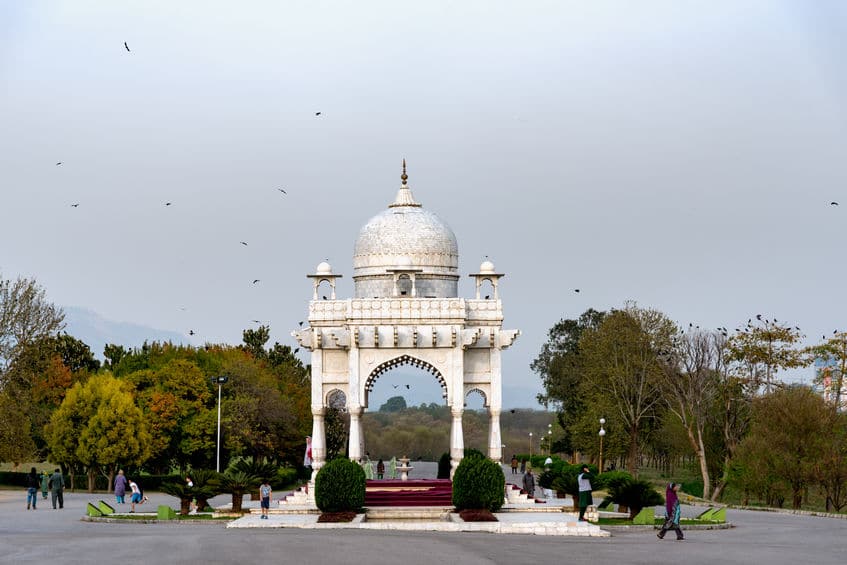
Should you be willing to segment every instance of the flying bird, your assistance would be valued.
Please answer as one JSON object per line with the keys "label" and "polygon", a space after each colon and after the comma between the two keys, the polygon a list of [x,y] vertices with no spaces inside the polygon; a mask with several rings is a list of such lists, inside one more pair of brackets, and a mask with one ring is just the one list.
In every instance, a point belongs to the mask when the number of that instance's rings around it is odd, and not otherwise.
{"label": "flying bird", "polygon": [[399,386],[400,385],[392,385],[394,389],[397,389]]}
{"label": "flying bird", "polygon": [[293,352],[293,354],[294,354],[298,353],[300,348],[298,347],[299,348],[295,348]]}
{"label": "flying bird", "polygon": [[172,203],[170,202],[166,202],[165,205],[167,207],[172,205]]}
{"label": "flying bird", "polygon": [[760,321],[762,320],[762,316],[761,314],[757,314],[756,317],[756,319]]}
{"label": "flying bird", "polygon": [[410,385],[408,384],[405,385],[406,389],[410,389]]}
{"label": "flying bird", "polygon": [[253,284],[255,285],[256,284],[261,281],[259,280],[261,279],[254,279],[252,283]]}
{"label": "flying bird", "polygon": [[58,162],[57,161],[56,166],[62,165],[64,163],[60,162]]}
{"label": "flying bird", "polygon": [[128,46],[126,40],[124,43],[125,48],[127,52],[131,52],[129,47]]}
{"label": "flying bird", "polygon": [[246,243],[248,242],[243,241],[240,241],[241,244],[245,246],[249,245]]}
{"label": "flying bird", "polygon": [[195,334],[196,333],[192,330],[188,330],[190,331],[188,332],[190,336],[194,336]]}
{"label": "flying bird", "polygon": [[302,327],[304,322],[302,321],[299,322],[299,327]]}
{"label": "flying bird", "polygon": [[288,194],[287,193],[284,189],[280,188],[277,189],[277,190],[284,194]]}
{"label": "flying bird", "polygon": [[319,116],[323,113],[319,111],[315,113],[315,116]]}
{"label": "flying bird", "polygon": [[79,206],[81,204],[77,203],[73,203],[75,204],[70,204],[72,205],[70,206],[75,208]]}
{"label": "flying bird", "polygon": [[580,289],[576,288],[578,289],[574,289],[575,294],[576,293],[579,293],[580,291]]}
{"label": "flying bird", "polygon": [[832,206],[839,206],[839,203],[837,201],[833,201],[829,204]]}
{"label": "flying bird", "polygon": [[252,320],[251,321],[251,322],[256,323],[261,323],[261,321],[259,320],[254,319]]}

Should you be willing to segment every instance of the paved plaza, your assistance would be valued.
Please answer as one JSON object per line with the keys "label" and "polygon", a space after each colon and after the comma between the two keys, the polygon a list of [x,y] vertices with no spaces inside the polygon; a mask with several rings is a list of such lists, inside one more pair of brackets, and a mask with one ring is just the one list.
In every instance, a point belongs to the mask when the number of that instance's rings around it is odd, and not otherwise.
{"label": "paved plaza", "polygon": [[[460,564],[493,564],[602,563],[651,564],[675,561],[688,564],[738,563],[784,565],[802,563],[843,564],[847,555],[847,520],[762,512],[730,510],[727,517],[736,527],[728,530],[688,531],[686,541],[658,541],[651,531],[614,531],[609,538],[557,537],[509,534],[406,532],[361,530],[229,529],[222,523],[119,524],[82,522],[86,501],[109,497],[67,492],[64,510],[52,510],[49,501],[41,502],[37,511],[25,511],[25,491],[0,490],[0,563],[197,563],[305,563],[334,564],[399,562],[405,565]],[[152,510],[159,504],[178,506],[175,498],[152,492],[149,502],[138,510]],[[684,506],[684,515],[695,515],[700,509]],[[214,505],[226,504],[228,496],[214,498]]]}

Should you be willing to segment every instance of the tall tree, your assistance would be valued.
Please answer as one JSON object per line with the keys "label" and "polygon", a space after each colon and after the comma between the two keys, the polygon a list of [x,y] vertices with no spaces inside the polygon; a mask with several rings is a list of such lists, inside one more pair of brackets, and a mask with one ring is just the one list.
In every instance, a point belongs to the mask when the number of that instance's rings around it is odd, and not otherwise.
{"label": "tall tree", "polygon": [[684,428],[691,447],[697,457],[704,486],[703,498],[709,498],[711,493],[711,484],[706,444],[706,426],[718,392],[717,364],[725,339],[721,333],[704,332],[697,329],[687,332],[679,332],[679,336],[672,340],[673,347],[666,351],[660,351],[659,359],[663,362],[662,387],[667,408],[680,422]]}
{"label": "tall tree", "polygon": [[64,314],[60,308],[47,301],[45,290],[33,279],[18,278],[14,281],[4,278],[0,274],[0,378],[15,358],[17,352],[26,345],[55,334],[64,327]]}
{"label": "tall tree", "polygon": [[625,310],[615,310],[605,317],[597,329],[589,329],[584,332],[579,344],[585,363],[585,380],[582,385],[594,401],[610,403],[629,435],[628,469],[636,477],[638,470],[640,431],[654,416],[656,411],[661,405],[661,390],[662,368],[657,357],[659,351],[669,350],[676,329],[675,324],[657,310],[639,308],[633,304],[628,304]]}
{"label": "tall tree", "polygon": [[778,384],[775,380],[778,372],[782,370],[807,366],[810,360],[800,345],[803,335],[799,329],[776,320],[764,319],[758,314],[755,319],[750,319],[744,329],[735,333],[729,340],[729,348],[731,359],[738,363],[738,369],[755,395],[764,390],[767,394]]}
{"label": "tall tree", "polygon": [[532,370],[540,376],[544,391],[537,396],[538,401],[546,407],[554,406],[557,412],[557,419],[563,431],[562,436],[557,439],[558,449],[568,453],[574,453],[576,444],[575,435],[577,423],[585,412],[585,399],[581,384],[585,377],[583,358],[580,354],[580,339],[584,331],[588,329],[596,330],[604,318],[606,314],[589,308],[576,319],[563,319],[556,323],[548,332],[548,339],[542,347],[541,351],[531,365]]}
{"label": "tall tree", "polygon": [[77,383],[67,394],[61,405],[53,414],[46,429],[51,459],[63,464],[84,466],[88,475],[88,490],[93,493],[95,476],[101,469],[113,470],[120,465],[140,465],[150,456],[150,438],[143,412],[135,405],[132,392],[127,391],[124,383],[108,374],[93,375],[84,383]]}

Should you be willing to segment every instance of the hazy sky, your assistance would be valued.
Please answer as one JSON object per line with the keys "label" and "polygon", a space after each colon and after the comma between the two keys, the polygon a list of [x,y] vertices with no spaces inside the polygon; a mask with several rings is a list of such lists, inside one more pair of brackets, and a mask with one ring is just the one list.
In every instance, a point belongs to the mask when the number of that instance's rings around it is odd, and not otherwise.
{"label": "hazy sky", "polygon": [[[508,326],[524,333],[504,355],[504,405],[532,406],[540,383],[528,368],[555,320],[632,301],[661,310],[682,324],[735,327],[756,312],[798,324],[811,342],[847,324],[845,241],[847,234],[847,4],[833,1],[589,2],[400,2],[18,1],[0,2],[0,269],[5,277],[34,275],[57,304],[89,308],[110,319],[198,335],[191,342],[237,342],[252,318],[270,322],[275,340],[294,345],[289,333],[306,315],[311,283],[304,276],[326,257],[341,274],[340,298],[352,295],[352,252],[358,229],[394,198],[404,156],[416,199],[450,223],[459,241],[462,296],[472,296],[471,273],[487,254],[507,276],[500,286]],[[432,378],[426,390],[406,397],[412,402],[436,400],[440,389]],[[393,393],[385,383],[374,390],[371,406]]]}

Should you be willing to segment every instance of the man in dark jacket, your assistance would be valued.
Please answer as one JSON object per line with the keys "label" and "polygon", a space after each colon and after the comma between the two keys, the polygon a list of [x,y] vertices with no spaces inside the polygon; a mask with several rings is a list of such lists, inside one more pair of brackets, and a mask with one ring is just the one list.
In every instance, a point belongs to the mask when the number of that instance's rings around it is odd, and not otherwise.
{"label": "man in dark jacket", "polygon": [[64,482],[61,470],[57,468],[50,479],[51,497],[53,508],[56,509],[57,501],[58,500],[59,509],[63,509],[63,496]]}
{"label": "man in dark jacket", "polygon": [[534,498],[535,492],[535,481],[533,473],[531,468],[527,468],[522,480],[523,490],[532,498]]}

